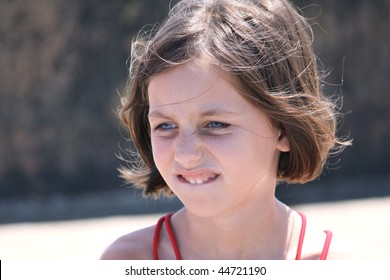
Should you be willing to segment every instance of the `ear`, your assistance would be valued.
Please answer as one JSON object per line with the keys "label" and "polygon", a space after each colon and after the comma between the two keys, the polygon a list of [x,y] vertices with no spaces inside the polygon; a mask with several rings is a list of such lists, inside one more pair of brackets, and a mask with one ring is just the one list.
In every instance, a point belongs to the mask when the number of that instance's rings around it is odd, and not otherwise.
{"label": "ear", "polygon": [[277,143],[276,148],[281,152],[289,152],[290,150],[290,143],[288,138],[285,132],[280,129],[279,128],[277,135]]}

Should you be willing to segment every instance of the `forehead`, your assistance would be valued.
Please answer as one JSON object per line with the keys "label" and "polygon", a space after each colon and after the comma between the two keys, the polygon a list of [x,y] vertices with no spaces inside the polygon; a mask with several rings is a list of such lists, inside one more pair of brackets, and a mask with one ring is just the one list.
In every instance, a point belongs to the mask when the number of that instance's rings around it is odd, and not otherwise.
{"label": "forehead", "polygon": [[148,87],[148,97],[151,108],[178,104],[191,103],[195,103],[203,101],[218,102],[222,104],[228,101],[234,102],[243,98],[236,89],[233,77],[227,73],[221,70],[217,67],[204,62],[195,61],[191,61],[175,67],[165,72],[158,74],[151,78]]}

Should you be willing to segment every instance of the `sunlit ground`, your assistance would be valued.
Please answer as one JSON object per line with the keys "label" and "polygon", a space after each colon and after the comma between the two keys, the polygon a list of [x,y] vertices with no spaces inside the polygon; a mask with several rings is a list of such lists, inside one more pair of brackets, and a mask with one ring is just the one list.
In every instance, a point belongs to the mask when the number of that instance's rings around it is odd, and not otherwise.
{"label": "sunlit ground", "polygon": [[[106,246],[119,236],[137,229],[154,224],[162,214],[152,215],[116,216],[106,218],[90,219],[71,221],[32,223],[10,224],[0,226],[0,259],[98,259]],[[309,222],[323,229],[331,229],[336,237],[343,240],[356,250],[361,258],[371,260],[390,259],[390,197],[382,198],[346,201],[329,203],[296,205],[294,208],[303,212],[307,215]]]}

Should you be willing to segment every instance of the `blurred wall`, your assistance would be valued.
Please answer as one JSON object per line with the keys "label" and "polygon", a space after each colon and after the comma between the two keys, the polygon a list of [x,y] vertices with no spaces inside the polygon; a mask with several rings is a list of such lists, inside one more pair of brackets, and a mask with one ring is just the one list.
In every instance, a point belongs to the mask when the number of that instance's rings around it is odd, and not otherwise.
{"label": "blurred wall", "polygon": [[[129,56],[131,38],[146,24],[153,24],[166,16],[169,1],[133,0],[100,1],[84,0],[77,1],[51,0],[22,1],[18,0],[0,0],[0,197],[23,196],[42,196],[54,193],[77,193],[120,188],[121,183],[116,168],[122,163],[114,156],[124,144],[124,131],[120,127],[115,111],[126,81],[127,70],[126,61]],[[341,155],[331,159],[327,177],[344,179],[388,176],[390,151],[387,146],[390,141],[389,123],[390,119],[390,30],[390,0],[344,0],[310,1],[296,0],[295,2],[314,23],[315,48],[325,70],[329,70],[325,88],[328,93],[344,95],[342,112],[346,113],[340,133],[354,138],[354,145]],[[390,194],[390,186],[386,183],[376,188],[377,193]],[[368,196],[373,193],[371,188],[362,186],[361,192]],[[344,186],[347,193],[357,186]]]}

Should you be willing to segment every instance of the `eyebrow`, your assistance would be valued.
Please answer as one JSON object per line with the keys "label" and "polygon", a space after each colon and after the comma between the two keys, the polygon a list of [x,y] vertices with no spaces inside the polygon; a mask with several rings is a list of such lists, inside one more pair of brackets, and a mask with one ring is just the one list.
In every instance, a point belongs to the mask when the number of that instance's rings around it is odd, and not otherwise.
{"label": "eyebrow", "polygon": [[[212,110],[208,110],[201,113],[201,117],[209,117],[225,115],[229,115],[231,116],[240,114],[239,112],[235,112],[221,109],[210,109]],[[149,118],[169,118],[167,115],[160,111],[157,110],[150,112],[148,115]]]}

